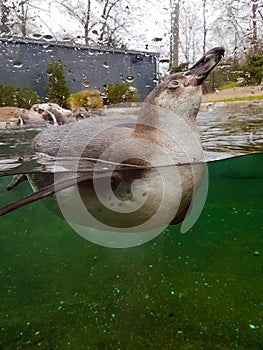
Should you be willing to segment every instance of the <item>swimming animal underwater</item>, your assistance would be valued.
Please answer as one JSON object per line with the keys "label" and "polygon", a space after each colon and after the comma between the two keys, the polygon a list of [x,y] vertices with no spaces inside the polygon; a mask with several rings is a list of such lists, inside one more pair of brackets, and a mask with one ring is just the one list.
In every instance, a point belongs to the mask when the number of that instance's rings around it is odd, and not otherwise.
{"label": "swimming animal underwater", "polygon": [[152,230],[181,222],[185,218],[192,200],[202,181],[206,166],[197,128],[196,117],[200,106],[202,94],[202,85],[208,75],[219,62],[224,54],[223,47],[217,47],[210,50],[187,71],[173,74],[160,83],[146,98],[142,104],[137,120],[133,122],[117,114],[111,117],[99,116],[64,125],[50,127],[42,131],[33,139],[32,146],[33,153],[42,157],[56,159],[55,172],[31,173],[26,176],[35,192],[27,198],[0,209],[1,216],[16,208],[39,199],[56,194],[56,207],[67,221],[75,224],[105,230],[123,232],[135,232]]}

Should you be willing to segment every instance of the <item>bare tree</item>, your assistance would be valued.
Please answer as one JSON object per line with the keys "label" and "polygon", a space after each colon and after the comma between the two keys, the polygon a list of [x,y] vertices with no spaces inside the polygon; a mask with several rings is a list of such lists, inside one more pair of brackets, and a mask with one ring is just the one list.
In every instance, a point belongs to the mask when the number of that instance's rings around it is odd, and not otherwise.
{"label": "bare tree", "polygon": [[84,30],[84,36],[85,44],[89,45],[90,38],[89,36],[93,25],[91,23],[91,0],[87,0],[87,2],[77,1],[61,0],[63,1],[58,2],[58,5],[62,7],[73,19],[77,20],[81,26]]}
{"label": "bare tree", "polygon": [[33,11],[37,9],[38,12],[43,9],[38,7],[38,0],[1,0],[1,31],[5,33],[19,35],[17,36],[26,37],[34,26],[35,31],[38,28],[36,23],[32,24],[36,18],[40,18],[38,14]]}
{"label": "bare tree", "polygon": [[122,22],[118,23],[116,15],[116,11],[114,11],[119,3],[120,5],[120,0],[111,1],[109,0],[105,0],[103,5],[102,16],[101,15],[102,21],[100,27],[100,31],[99,42],[102,43],[108,43],[110,44],[115,42],[114,34],[117,30],[117,29],[123,25]]}
{"label": "bare tree", "polygon": [[184,57],[184,61],[189,63],[195,61],[196,57],[196,52],[197,42],[201,35],[200,20],[198,16],[197,8],[196,8],[195,4],[191,3],[184,2],[181,6],[180,11],[180,43],[179,41],[181,51]]}
{"label": "bare tree", "polygon": [[22,37],[26,37],[27,35],[27,24],[30,18],[29,15],[29,0],[23,0],[21,1],[14,1],[12,7],[13,13],[15,13],[16,18],[13,25],[19,27],[19,32],[21,33]]}
{"label": "bare tree", "polygon": [[118,15],[118,11],[121,12],[122,0],[91,0],[85,1],[79,0],[74,2],[70,0],[60,0],[57,4],[66,11],[67,14],[78,22],[84,31],[84,39],[86,46],[92,42],[98,44],[107,45],[120,43],[116,35],[115,35],[118,29],[125,26],[125,20]]}
{"label": "bare tree", "polygon": [[263,34],[262,29],[263,26],[261,14],[261,8],[259,0],[213,0],[213,4],[218,10],[219,15],[216,21],[217,25],[213,26],[218,28],[218,35],[222,36],[230,43],[230,47],[232,47],[232,52],[234,56],[234,61],[238,61],[241,57],[245,58],[246,54],[252,51],[257,51],[260,43],[260,38]]}

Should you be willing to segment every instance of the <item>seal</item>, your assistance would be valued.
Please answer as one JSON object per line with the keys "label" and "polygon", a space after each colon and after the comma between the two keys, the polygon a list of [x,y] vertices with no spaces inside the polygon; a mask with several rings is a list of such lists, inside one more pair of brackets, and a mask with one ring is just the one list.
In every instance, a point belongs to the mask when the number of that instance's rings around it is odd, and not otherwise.
{"label": "seal", "polygon": [[60,125],[72,122],[74,121],[73,115],[72,111],[64,108],[55,103],[42,103],[40,104],[36,104],[32,106],[30,110],[38,113],[41,114],[42,118],[47,121],[51,124],[56,125]]}
{"label": "seal", "polygon": [[[196,117],[201,103],[203,82],[211,71],[219,62],[224,54],[223,47],[216,47],[209,51],[186,72],[182,72],[171,75],[156,87],[146,98],[143,103],[136,121],[132,123],[117,115],[110,118],[97,116],[91,119],[85,119],[73,124],[51,127],[37,135],[31,144],[34,153],[57,158],[59,167],[65,169],[55,173],[55,182],[53,174],[45,173],[30,174],[28,177],[34,191],[38,191],[22,204],[56,193],[60,211],[71,222],[92,227],[105,229],[114,227],[118,229],[138,227],[145,231],[158,227],[180,222],[184,219],[192,199],[202,181],[204,173],[204,160],[196,123]],[[91,218],[87,221],[81,210],[77,207],[80,198]],[[9,210],[0,212],[4,214]]]}

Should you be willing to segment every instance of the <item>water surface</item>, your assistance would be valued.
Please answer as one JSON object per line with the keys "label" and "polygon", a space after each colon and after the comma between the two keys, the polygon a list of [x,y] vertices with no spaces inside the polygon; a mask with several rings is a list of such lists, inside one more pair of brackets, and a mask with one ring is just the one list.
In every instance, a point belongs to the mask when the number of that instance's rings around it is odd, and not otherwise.
{"label": "water surface", "polygon": [[[203,212],[192,229],[185,234],[181,234],[179,225],[169,227],[155,239],[139,247],[126,249],[111,249],[92,244],[79,236],[61,219],[49,212],[41,202],[22,208],[0,219],[0,348],[11,350],[16,349],[108,349],[172,349],[223,349],[260,350],[263,346],[263,295],[262,291],[263,275],[263,210],[262,205],[263,191],[262,114],[252,112],[250,118],[239,111],[219,110],[212,116],[205,112],[198,116],[201,121],[202,139],[206,149],[216,155],[246,155],[209,163],[209,193]],[[27,182],[8,192],[4,190],[11,177],[1,177],[0,205],[4,205],[32,192]],[[3,158],[18,156],[13,148],[7,147]],[[22,145],[27,145],[27,140],[22,140]]]}

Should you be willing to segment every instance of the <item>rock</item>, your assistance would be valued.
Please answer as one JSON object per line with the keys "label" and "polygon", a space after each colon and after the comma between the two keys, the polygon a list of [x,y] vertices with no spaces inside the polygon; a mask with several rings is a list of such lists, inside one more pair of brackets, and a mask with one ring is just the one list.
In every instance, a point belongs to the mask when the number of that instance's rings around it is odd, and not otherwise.
{"label": "rock", "polygon": [[44,124],[45,122],[40,114],[34,111],[29,110],[15,107],[0,107],[0,122],[8,123],[9,126],[13,126],[29,124]]}
{"label": "rock", "polygon": [[84,107],[93,110],[101,109],[103,106],[103,99],[99,90],[84,90],[74,94],[73,94],[69,97],[68,102],[72,110],[73,109],[78,109]]}

